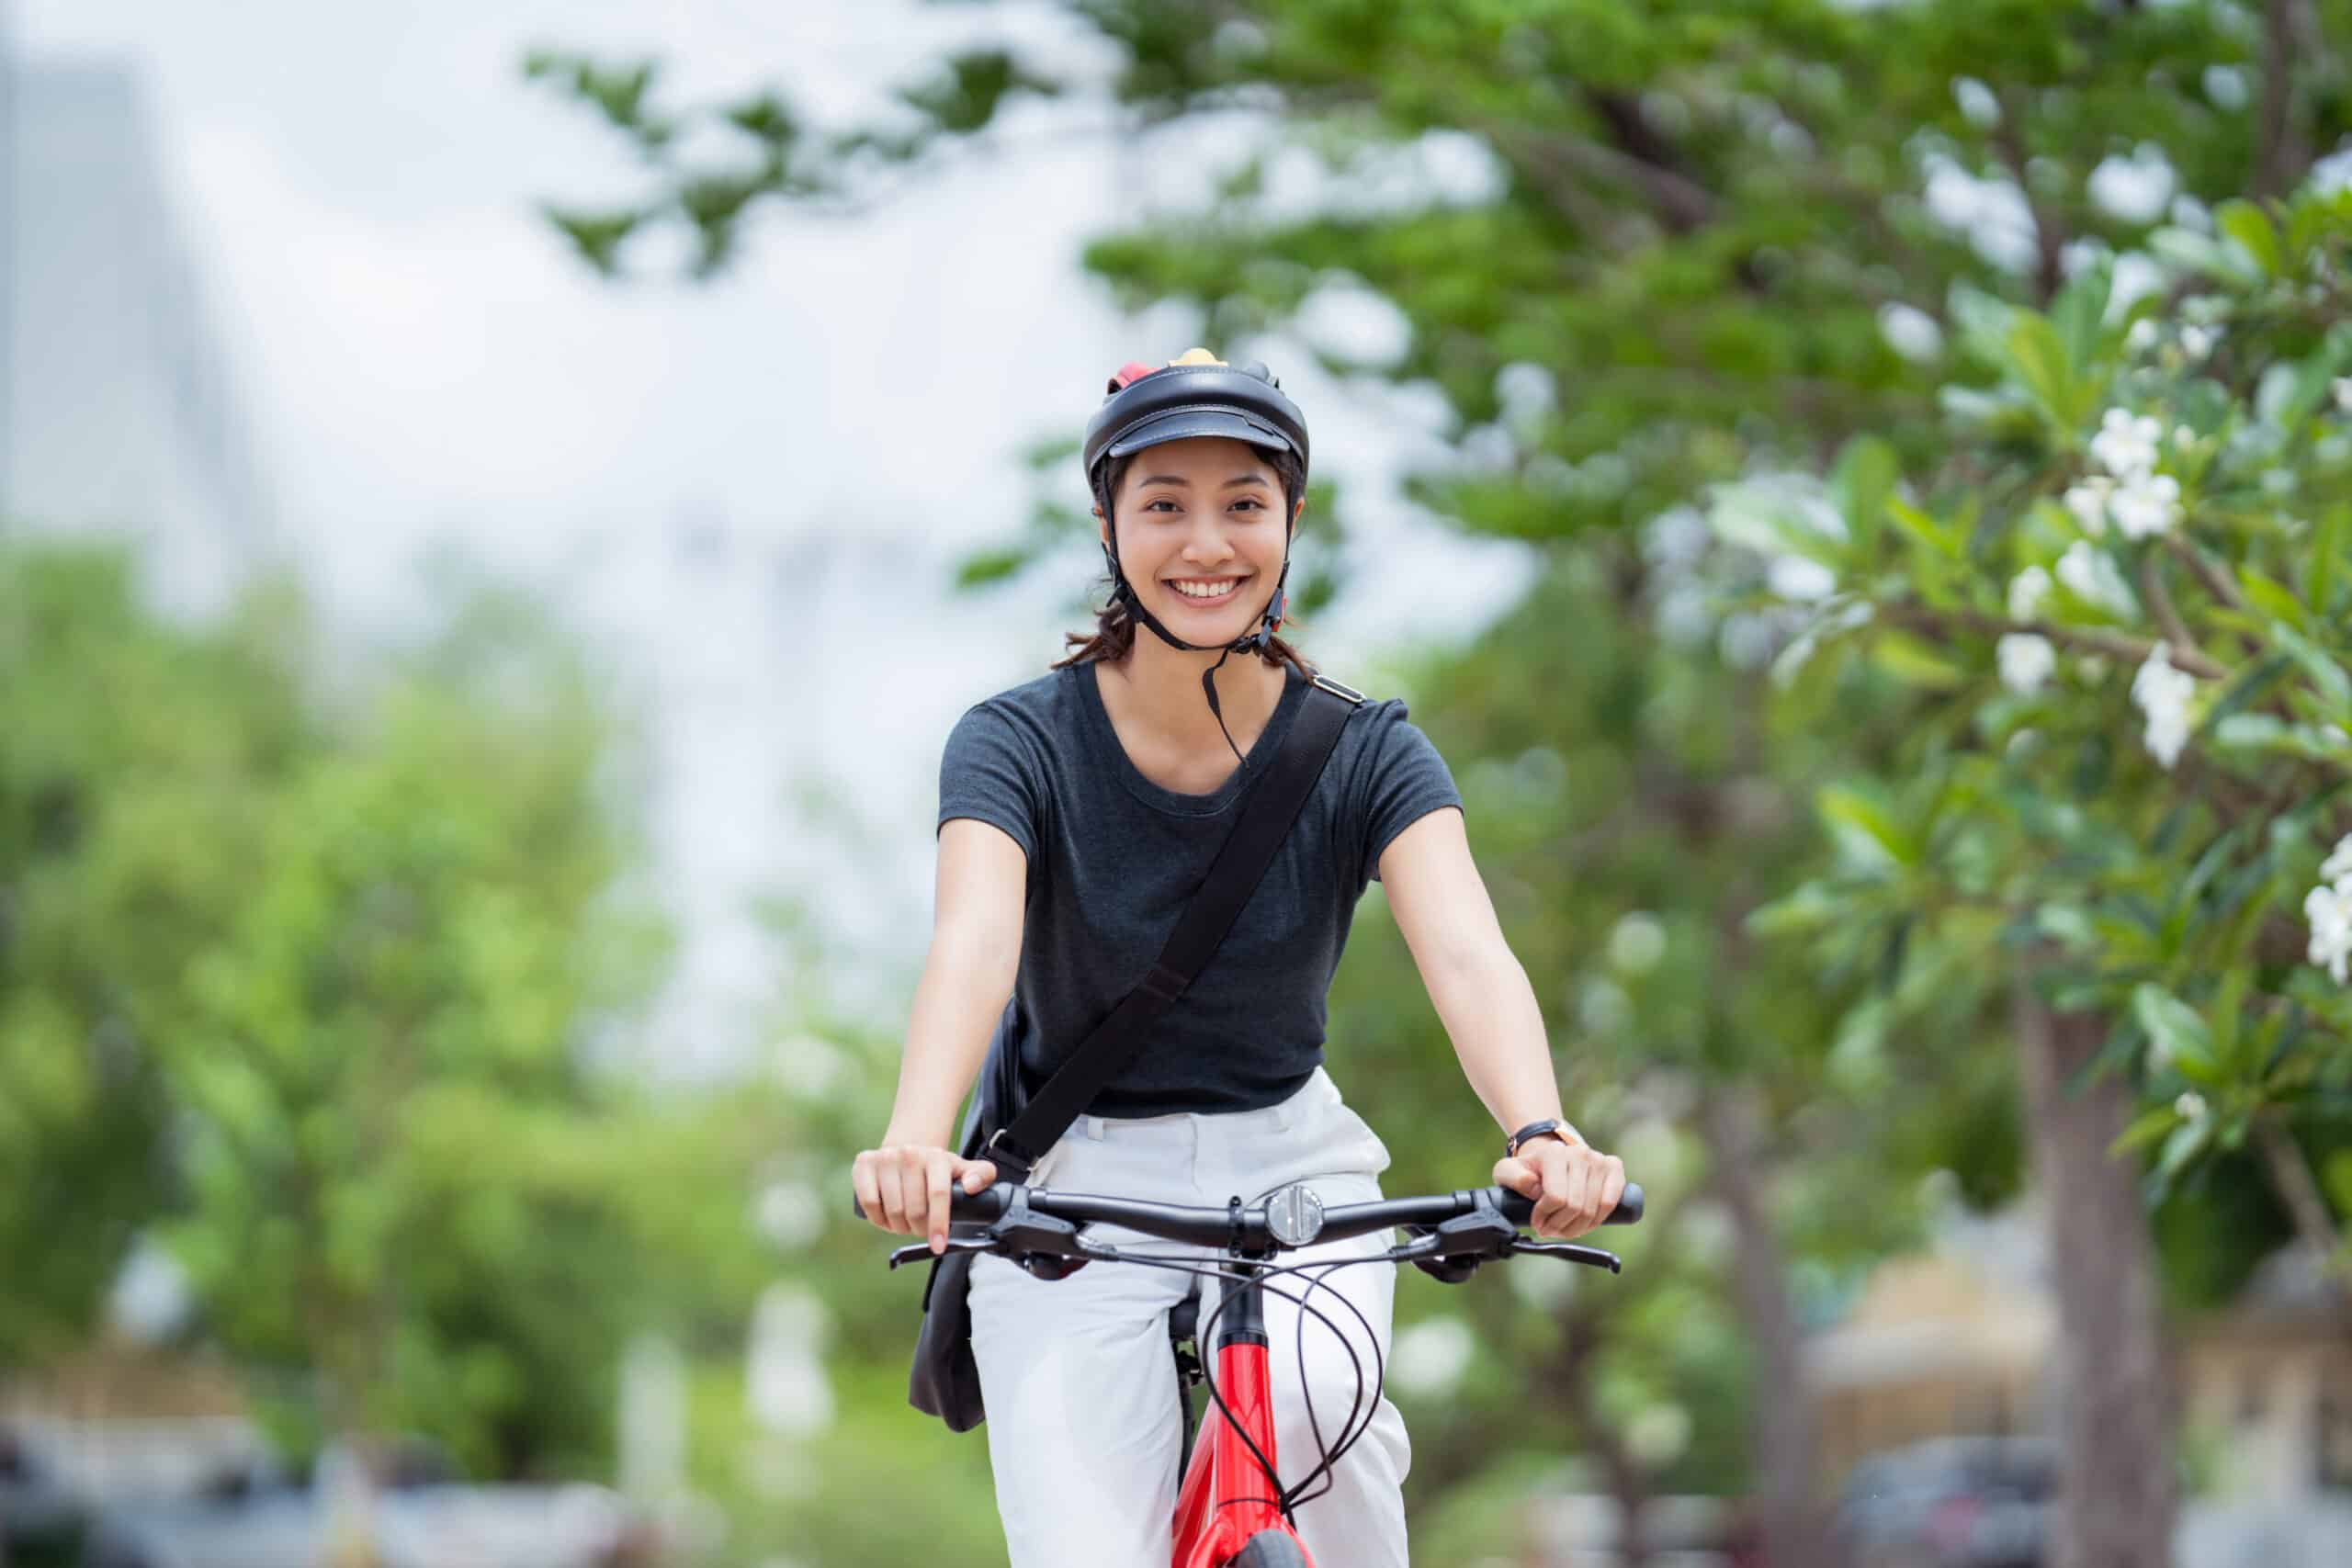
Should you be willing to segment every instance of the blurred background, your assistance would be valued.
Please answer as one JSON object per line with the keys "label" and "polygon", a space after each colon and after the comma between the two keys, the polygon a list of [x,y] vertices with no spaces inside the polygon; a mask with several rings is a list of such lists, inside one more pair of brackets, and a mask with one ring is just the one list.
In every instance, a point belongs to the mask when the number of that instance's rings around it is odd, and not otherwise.
{"label": "blurred background", "polygon": [[[1317,472],[1294,575],[1299,647],[1337,679],[1410,705],[1455,772],[1481,870],[1543,1006],[1570,1115],[1652,1194],[1613,1280],[1526,1259],[1453,1289],[1407,1271],[1387,1384],[1412,1427],[1415,1556],[1489,1564],[2193,1565],[2352,1562],[2352,6],[2335,0],[1836,0],[1372,4],[1351,0],[302,5],[0,0],[0,1564],[842,1564],[1002,1562],[984,1450],[904,1404],[920,1286],[848,1213],[847,1160],[883,1128],[928,927],[939,746],[967,705],[1045,671],[1103,592],[1076,438],[1111,368],[1198,344],[1272,364],[1315,428]],[[1374,886],[1329,1001],[1330,1071],[1396,1151],[1392,1192],[1482,1182],[1496,1142]]]}

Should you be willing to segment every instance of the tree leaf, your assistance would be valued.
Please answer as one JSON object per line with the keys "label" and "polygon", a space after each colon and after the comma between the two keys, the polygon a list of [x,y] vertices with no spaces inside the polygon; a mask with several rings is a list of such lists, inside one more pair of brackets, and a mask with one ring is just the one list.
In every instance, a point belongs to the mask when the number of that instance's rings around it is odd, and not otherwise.
{"label": "tree leaf", "polygon": [[2335,560],[2346,530],[2347,516],[2352,516],[2352,503],[2338,502],[2324,509],[2315,529],[2305,575],[2304,597],[2313,613],[2324,618],[2330,615],[2330,597]]}
{"label": "tree leaf", "polygon": [[2008,367],[2041,408],[2051,425],[2059,432],[2070,431],[2077,424],[2075,377],[2060,337],[2049,320],[2034,312],[2019,310],[2011,323],[2007,345]]}
{"label": "tree leaf", "polygon": [[2165,1141],[2151,1177],[2152,1187],[2159,1198],[2168,1191],[2180,1173],[2203,1147],[2212,1123],[2209,1117],[2191,1122],[2181,1122]]}
{"label": "tree leaf", "polygon": [[2110,1145],[2109,1155],[2119,1156],[2154,1143],[2170,1133],[2181,1119],[2169,1104],[2143,1111]]}
{"label": "tree leaf", "polygon": [[1843,785],[1827,785],[1818,792],[1815,804],[1823,818],[1842,840],[1860,851],[1863,860],[1873,858],[1873,852],[1887,863],[1906,867],[1917,863],[1918,846],[1902,829],[1883,804],[1857,789]]}
{"label": "tree leaf", "polygon": [[1886,628],[1871,644],[1871,660],[1905,683],[1928,690],[1953,690],[1968,682],[1969,672],[1926,642],[1905,632]]}
{"label": "tree leaf", "polygon": [[2250,568],[2241,568],[2236,574],[2246,598],[2270,617],[2301,627],[2307,624],[2307,614],[2304,604],[2287,588]]}
{"label": "tree leaf", "polygon": [[2268,215],[2252,201],[2239,199],[2223,202],[2211,214],[2216,227],[2221,233],[2243,247],[2251,262],[2269,276],[2276,277],[2283,273],[2279,237]]}
{"label": "tree leaf", "polygon": [[2322,695],[2339,716],[2352,707],[2352,679],[2335,658],[2287,624],[2274,619],[2269,626],[2270,640],[2293,658],[2311,677]]}
{"label": "tree leaf", "polygon": [[1960,530],[1939,522],[1928,514],[1898,497],[1889,496],[1884,502],[1885,514],[1907,534],[1938,554],[1956,561],[1964,558],[1964,537]]}
{"label": "tree leaf", "polygon": [[1832,493],[1848,525],[1855,560],[1869,564],[1875,556],[1875,543],[1900,471],[1894,448],[1882,438],[1865,435],[1855,437],[1842,449],[1831,479]]}
{"label": "tree leaf", "polygon": [[2132,1013],[2161,1055],[2186,1072],[2193,1065],[2210,1071],[2213,1064],[2212,1039],[2205,1019],[2158,984],[2144,981],[2132,989]]}

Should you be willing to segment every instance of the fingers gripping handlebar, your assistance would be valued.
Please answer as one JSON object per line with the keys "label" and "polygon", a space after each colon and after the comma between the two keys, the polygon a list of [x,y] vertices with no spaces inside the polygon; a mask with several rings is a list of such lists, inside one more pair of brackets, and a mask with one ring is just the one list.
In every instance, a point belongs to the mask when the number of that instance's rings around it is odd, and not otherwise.
{"label": "fingers gripping handlebar", "polygon": [[[1543,1252],[1614,1266],[1615,1259],[1572,1244],[1525,1239],[1516,1230],[1532,1215],[1533,1201],[1501,1186],[1331,1207],[1271,1201],[1244,1207],[1214,1209],[1072,1193],[1000,1183],[975,1194],[953,1193],[949,1218],[956,1224],[986,1224],[992,1234],[987,1238],[951,1238],[950,1247],[1080,1256],[1116,1254],[1079,1240],[1076,1227],[1099,1222],[1171,1242],[1221,1247],[1261,1256],[1407,1226],[1425,1233],[1398,1252],[1442,1279],[1453,1275],[1429,1264],[1455,1258],[1465,1265],[1515,1252]],[[1641,1219],[1645,1200],[1641,1187],[1629,1183],[1606,1224],[1632,1224]],[[863,1219],[865,1212],[854,1199],[853,1210]],[[1303,1209],[1314,1217],[1302,1223]]]}

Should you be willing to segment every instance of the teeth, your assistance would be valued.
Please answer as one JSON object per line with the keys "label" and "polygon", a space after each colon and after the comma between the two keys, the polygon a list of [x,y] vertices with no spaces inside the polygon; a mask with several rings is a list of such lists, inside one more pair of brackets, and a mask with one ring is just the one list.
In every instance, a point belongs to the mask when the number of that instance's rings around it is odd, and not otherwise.
{"label": "teeth", "polygon": [[1198,587],[1187,582],[1171,581],[1171,584],[1178,592],[1190,597],[1209,598],[1221,596],[1233,590],[1240,580],[1237,579],[1224,581],[1211,587]]}

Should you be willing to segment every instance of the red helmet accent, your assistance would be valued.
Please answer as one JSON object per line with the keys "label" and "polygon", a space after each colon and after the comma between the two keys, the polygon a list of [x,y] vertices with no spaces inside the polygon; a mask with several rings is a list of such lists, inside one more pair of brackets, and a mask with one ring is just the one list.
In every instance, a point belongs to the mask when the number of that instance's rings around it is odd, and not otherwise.
{"label": "red helmet accent", "polygon": [[1106,388],[1106,393],[1115,394],[1143,378],[1164,367],[1150,367],[1138,362],[1127,362],[1110,378]]}

